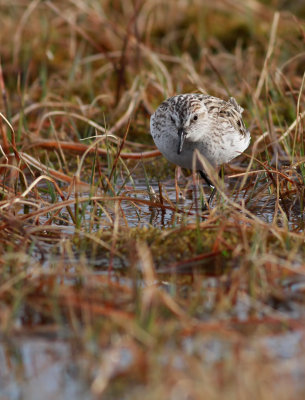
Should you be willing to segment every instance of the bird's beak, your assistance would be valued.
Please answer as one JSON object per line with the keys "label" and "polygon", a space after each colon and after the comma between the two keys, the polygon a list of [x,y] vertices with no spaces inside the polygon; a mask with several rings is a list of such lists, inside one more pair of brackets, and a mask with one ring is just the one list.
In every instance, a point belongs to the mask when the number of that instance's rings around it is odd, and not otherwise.
{"label": "bird's beak", "polygon": [[183,146],[186,135],[186,133],[183,128],[179,128],[178,130],[178,134],[179,140],[177,154],[178,152],[178,156],[182,151]]}

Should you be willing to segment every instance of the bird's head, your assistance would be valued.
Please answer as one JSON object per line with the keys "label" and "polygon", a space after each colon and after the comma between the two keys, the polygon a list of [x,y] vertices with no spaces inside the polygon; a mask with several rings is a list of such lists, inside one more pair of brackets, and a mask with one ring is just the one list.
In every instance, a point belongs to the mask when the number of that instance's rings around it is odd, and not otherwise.
{"label": "bird's head", "polygon": [[190,99],[188,98],[186,102],[181,104],[177,102],[175,107],[168,113],[169,122],[176,130],[178,137],[178,144],[177,153],[181,154],[185,140],[194,141],[200,140],[201,133],[203,128],[207,123],[208,114],[206,107],[202,101],[198,99]]}

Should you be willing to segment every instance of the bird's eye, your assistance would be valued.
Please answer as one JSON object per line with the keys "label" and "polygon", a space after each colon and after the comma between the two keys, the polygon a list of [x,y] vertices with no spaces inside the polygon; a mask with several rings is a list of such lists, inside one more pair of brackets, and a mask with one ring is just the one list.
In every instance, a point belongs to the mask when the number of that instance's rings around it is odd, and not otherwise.
{"label": "bird's eye", "polygon": [[175,125],[175,121],[173,117],[171,115],[170,118],[173,124],[174,123]]}
{"label": "bird's eye", "polygon": [[194,115],[193,120],[194,121],[198,120],[198,115]]}

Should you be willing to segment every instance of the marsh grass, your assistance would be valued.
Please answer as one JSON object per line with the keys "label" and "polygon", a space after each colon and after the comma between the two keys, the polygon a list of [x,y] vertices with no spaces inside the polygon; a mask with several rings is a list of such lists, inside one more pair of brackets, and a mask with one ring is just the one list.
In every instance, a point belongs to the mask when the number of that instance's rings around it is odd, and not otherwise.
{"label": "marsh grass", "polygon": [[[301,1],[288,6],[279,1],[277,10],[270,2],[221,0],[213,2],[159,1],[14,1],[14,5],[5,0],[0,2],[1,23],[0,116],[1,147],[0,257],[0,398],[45,398],[43,388],[51,381],[50,398],[73,398],[142,399],[304,399],[304,382],[304,273],[305,269],[304,224],[304,24],[305,10]],[[201,206],[210,189],[199,187],[196,178],[181,175],[176,186],[174,168],[161,157],[149,136],[149,116],[166,96],[189,91],[202,91],[223,98],[233,95],[245,107],[245,121],[252,134],[252,143],[246,154],[224,169],[223,179],[211,176],[219,190],[212,208],[202,214]],[[56,364],[60,374],[51,369]]]}

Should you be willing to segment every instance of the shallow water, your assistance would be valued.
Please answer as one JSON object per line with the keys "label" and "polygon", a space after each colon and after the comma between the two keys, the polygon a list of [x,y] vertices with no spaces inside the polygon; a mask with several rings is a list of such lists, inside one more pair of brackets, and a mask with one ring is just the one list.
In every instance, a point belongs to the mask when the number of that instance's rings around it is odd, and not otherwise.
{"label": "shallow water", "polygon": [[[125,200],[119,203],[126,218],[122,223],[127,224],[130,228],[135,227],[152,226],[162,228],[166,228],[174,226],[179,222],[186,219],[188,223],[194,222],[201,215],[202,191],[202,181],[200,178],[194,186],[191,177],[180,179],[179,184],[178,202],[176,195],[175,180],[171,178],[160,181],[164,204],[168,206],[172,204],[173,210],[150,206],[139,202],[134,204],[130,201]],[[304,230],[305,216],[305,211],[300,209],[297,203],[293,205],[293,198],[289,199],[285,199],[285,205],[280,203],[282,210],[277,210],[277,215],[276,222],[274,222],[276,208],[274,195],[267,194],[258,198],[252,198],[251,191],[238,190],[238,181],[225,179],[225,190],[228,196],[235,196],[230,198],[239,204],[246,202],[245,208],[251,212],[252,214],[268,224],[274,223],[279,226],[287,225],[289,230],[298,230],[299,232]],[[119,195],[122,196],[160,203],[160,192],[158,180],[150,180],[148,188],[146,178],[139,176],[133,180],[133,184],[127,183],[119,179],[116,181],[116,190],[119,190]],[[103,220],[107,221],[102,211],[101,214],[101,223],[92,224],[92,214],[93,206],[86,205],[82,220],[82,230],[86,230],[86,227],[90,225],[90,229],[94,231],[105,228],[109,224],[103,225]],[[74,226],[65,207],[62,212],[68,223],[60,225],[60,233],[70,235],[76,232]],[[207,200],[212,190],[204,183],[204,195]],[[114,208],[106,208],[111,217],[115,217]],[[90,198],[90,194],[84,191],[81,196]],[[255,186],[258,192],[263,184]],[[46,222],[47,218],[43,216],[40,222]],[[220,197],[219,200],[215,200],[211,206],[213,209],[216,201],[221,201]],[[47,186],[43,183],[39,186],[47,188]],[[69,199],[73,199],[73,195],[69,195]],[[62,201],[58,197],[58,202]],[[120,189],[124,186],[124,190]],[[166,200],[169,199],[170,203]]]}
{"label": "shallow water", "polygon": [[71,344],[60,340],[51,340],[41,337],[31,338],[22,336],[16,339],[7,341],[2,339],[0,342],[0,398],[14,400],[40,400],[71,399],[80,400],[92,398],[90,391],[82,378],[80,369],[75,360],[75,351],[73,351]]}
{"label": "shallow water", "polygon": [[[194,186],[191,178],[186,178],[179,185],[180,190],[178,202],[177,203],[175,184],[174,179],[163,180],[161,183],[163,197],[168,197],[174,206],[186,213],[189,222],[194,222],[201,213],[201,204],[202,198],[200,197],[201,183],[200,179],[199,185]],[[128,202],[122,202],[122,208],[126,214],[129,226],[131,227],[135,226],[152,225],[156,227],[170,227],[182,219],[184,215],[171,210],[151,209],[149,206],[137,204],[141,211],[136,212],[134,207]],[[270,195],[256,199],[252,199],[246,207],[251,213],[267,223],[273,223],[275,208],[275,201],[274,196]],[[289,216],[283,215],[278,210],[278,217],[275,223],[281,226],[287,223],[289,230],[297,229],[303,231],[305,216],[305,212],[297,206],[290,207],[292,202],[285,199],[285,207],[281,204],[282,208],[287,210]],[[238,203],[248,200],[248,196],[244,190],[240,191],[236,190],[234,181],[229,183],[225,180],[226,190],[234,195],[234,201]],[[143,193],[136,197],[146,200],[150,200],[145,178],[135,180],[137,190]],[[159,199],[159,186],[157,181],[149,181],[150,189]],[[212,190],[204,183],[204,193],[206,200]],[[211,207],[215,207],[215,199]]]}

